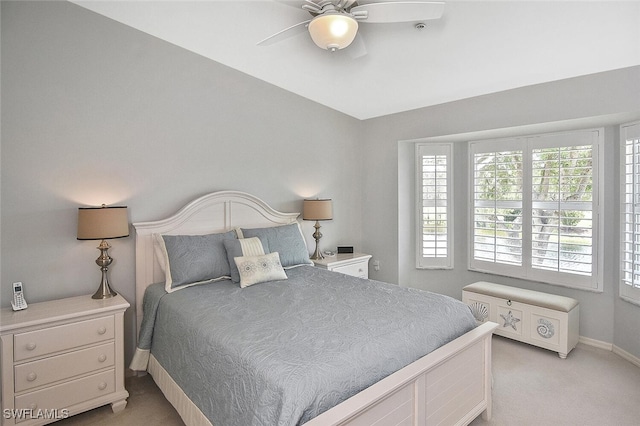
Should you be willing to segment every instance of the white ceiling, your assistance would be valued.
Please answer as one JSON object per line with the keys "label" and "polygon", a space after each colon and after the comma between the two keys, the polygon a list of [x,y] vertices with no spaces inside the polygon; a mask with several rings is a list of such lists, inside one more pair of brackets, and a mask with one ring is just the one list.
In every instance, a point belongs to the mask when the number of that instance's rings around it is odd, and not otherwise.
{"label": "white ceiling", "polygon": [[107,1],[79,0],[73,2],[120,22],[359,119],[365,119],[519,87],[631,66],[640,65],[640,1],[470,1],[448,0],[442,20],[428,21],[425,29],[417,31],[412,24],[361,24],[359,31],[366,45],[367,55],[354,59],[347,49],[333,53],[316,48],[306,32],[270,46],[256,46],[257,42],[280,30],[310,18],[309,13],[297,7],[303,0],[167,1]]}

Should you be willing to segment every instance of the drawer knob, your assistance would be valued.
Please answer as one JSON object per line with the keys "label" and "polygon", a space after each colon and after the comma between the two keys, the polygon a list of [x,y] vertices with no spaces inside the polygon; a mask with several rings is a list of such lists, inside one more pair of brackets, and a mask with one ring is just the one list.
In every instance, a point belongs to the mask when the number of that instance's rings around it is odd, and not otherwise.
{"label": "drawer knob", "polygon": [[38,406],[36,403],[32,403],[30,404],[29,405],[29,409],[32,410],[36,410]]}
{"label": "drawer knob", "polygon": [[101,363],[106,361],[107,357],[105,354],[101,354],[102,355],[99,355],[98,360],[100,363],[101,361]]}
{"label": "drawer knob", "polygon": [[27,375],[27,380],[31,382],[35,381],[37,378],[37,374],[33,372],[32,372]]}
{"label": "drawer knob", "polygon": [[35,344],[37,343],[29,342],[31,343],[27,343],[26,348],[27,350],[31,351],[35,349],[37,345]]}
{"label": "drawer knob", "polygon": [[98,334],[102,335],[106,333],[106,327],[103,326],[98,329]]}
{"label": "drawer knob", "polygon": [[512,301],[510,300],[508,300],[507,303],[508,306],[511,306],[512,305]]}
{"label": "drawer knob", "polygon": [[107,383],[105,382],[100,382],[98,385],[98,389],[101,390],[105,390],[107,386]]}

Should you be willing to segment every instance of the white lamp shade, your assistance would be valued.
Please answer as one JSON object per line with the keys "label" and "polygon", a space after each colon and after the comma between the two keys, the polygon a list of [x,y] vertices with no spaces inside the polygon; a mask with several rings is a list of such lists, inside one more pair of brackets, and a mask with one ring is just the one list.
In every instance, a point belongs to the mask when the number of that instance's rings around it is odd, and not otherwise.
{"label": "white lamp shade", "polygon": [[303,203],[303,220],[332,220],[332,199],[306,199]]}
{"label": "white lamp shade", "polygon": [[315,44],[321,48],[328,50],[337,50],[342,49],[350,45],[353,41],[356,35],[358,28],[358,24],[356,20],[349,15],[333,13],[331,14],[325,14],[317,16],[309,23],[308,30]]}
{"label": "white lamp shade", "polygon": [[126,206],[117,206],[112,207],[79,208],[78,217],[77,240],[98,240],[125,237],[129,235],[128,215]]}

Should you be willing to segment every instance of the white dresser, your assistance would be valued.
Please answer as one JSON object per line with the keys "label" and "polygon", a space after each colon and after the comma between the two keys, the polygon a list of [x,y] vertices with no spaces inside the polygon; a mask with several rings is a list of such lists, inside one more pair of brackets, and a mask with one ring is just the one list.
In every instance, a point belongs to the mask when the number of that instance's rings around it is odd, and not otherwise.
{"label": "white dresser", "polygon": [[313,260],[315,266],[337,272],[340,272],[345,274],[363,278],[368,278],[368,265],[371,255],[359,253],[340,253],[333,256],[327,256],[323,259]]}
{"label": "white dresser", "polygon": [[124,387],[123,316],[130,303],[120,296],[102,300],[96,300],[87,295],[82,296],[32,304],[26,310],[14,312],[11,308],[2,309],[0,320],[2,390],[2,426],[18,424],[26,426],[41,425],[110,403],[114,412],[120,411],[126,407],[128,393]]}

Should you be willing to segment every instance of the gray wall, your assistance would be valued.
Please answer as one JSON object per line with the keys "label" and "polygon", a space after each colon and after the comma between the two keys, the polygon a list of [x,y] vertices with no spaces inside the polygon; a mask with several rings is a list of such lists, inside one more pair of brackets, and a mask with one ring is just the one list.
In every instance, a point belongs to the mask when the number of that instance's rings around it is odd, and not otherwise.
{"label": "gray wall", "polygon": [[[616,345],[640,357],[640,339],[637,333],[640,315],[640,308],[619,300],[618,296],[618,185],[617,150],[618,132],[615,124],[640,117],[640,66],[621,70],[522,88],[365,121],[366,164],[380,167],[367,167],[364,172],[364,191],[363,242],[366,249],[375,254],[381,265],[380,272],[372,271],[372,277],[442,293],[459,298],[464,285],[481,279],[535,290],[551,292],[576,298],[581,304],[580,332],[582,336]],[[527,281],[471,272],[467,270],[467,208],[468,162],[466,141],[492,137],[594,127],[605,126],[605,226],[603,231],[605,248],[604,273],[604,293],[594,293]],[[419,270],[415,268],[413,198],[414,186],[413,140],[421,138],[442,141],[455,141],[454,203],[455,225],[455,264],[453,270]],[[387,208],[372,208],[383,205]]]}
{"label": "gray wall", "polygon": [[[361,187],[362,165],[359,143],[359,121],[66,2],[2,2],[2,116],[1,211],[2,307],[10,305],[12,281],[24,281],[28,303],[95,292],[101,277],[96,263],[98,241],[76,241],[77,207],[87,205],[120,204],[129,206],[131,222],[162,219],[196,197],[212,191],[231,189],[251,192],[281,211],[301,212],[303,198],[316,195],[334,198],[334,221],[323,222],[323,247],[329,248],[348,241],[360,248]],[[114,288],[134,305],[134,232],[128,239],[112,240],[110,278]],[[126,314],[127,359],[131,358],[135,327],[133,307]],[[311,248],[313,223],[301,222]]]}

